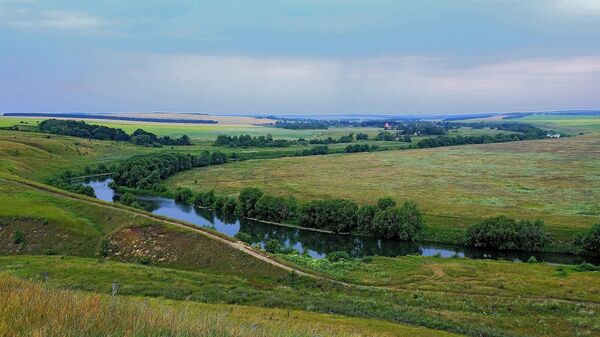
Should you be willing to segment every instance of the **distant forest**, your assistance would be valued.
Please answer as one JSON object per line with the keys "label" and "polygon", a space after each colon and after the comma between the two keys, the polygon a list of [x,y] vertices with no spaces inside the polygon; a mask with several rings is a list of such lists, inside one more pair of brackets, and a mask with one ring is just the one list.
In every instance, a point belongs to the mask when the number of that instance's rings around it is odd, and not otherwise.
{"label": "distant forest", "polygon": [[46,133],[65,135],[83,138],[102,140],[127,141],[137,145],[153,147],[160,147],[164,145],[192,145],[188,136],[184,135],[179,138],[170,138],[169,136],[159,137],[152,133],[139,129],[135,130],[130,136],[121,129],[97,125],[88,124],[83,121],[65,120],[49,119],[41,122],[38,126],[39,130]]}

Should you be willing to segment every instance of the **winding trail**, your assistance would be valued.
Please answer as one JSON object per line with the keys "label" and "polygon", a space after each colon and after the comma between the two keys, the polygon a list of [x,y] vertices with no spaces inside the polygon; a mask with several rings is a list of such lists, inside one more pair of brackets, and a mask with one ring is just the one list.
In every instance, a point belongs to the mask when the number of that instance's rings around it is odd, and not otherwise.
{"label": "winding trail", "polygon": [[[170,224],[186,230],[192,231],[199,234],[222,243],[250,255],[255,258],[289,272],[293,272],[299,275],[325,281],[331,282],[339,285],[361,289],[376,289],[392,291],[416,291],[432,293],[436,293],[478,296],[489,298],[504,298],[517,299],[532,301],[544,301],[549,300],[574,304],[584,304],[600,306],[598,302],[576,300],[552,297],[526,296],[516,296],[499,294],[471,293],[466,293],[450,290],[415,289],[398,285],[368,285],[344,282],[330,277],[314,274],[297,268],[279,261],[238,241],[213,233],[206,229],[181,221],[159,216],[139,210],[89,197],[61,190],[45,185],[25,180],[5,176],[1,176],[0,179],[8,182],[36,189],[44,192],[82,202],[112,209],[126,212],[152,220]],[[433,276],[438,278],[446,276],[442,269],[436,269]]]}

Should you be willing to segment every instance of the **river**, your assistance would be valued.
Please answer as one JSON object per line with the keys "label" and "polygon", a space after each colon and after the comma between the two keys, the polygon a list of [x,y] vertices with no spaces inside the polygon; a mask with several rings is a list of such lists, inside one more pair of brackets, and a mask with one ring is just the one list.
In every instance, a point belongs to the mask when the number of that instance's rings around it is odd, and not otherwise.
{"label": "river", "polygon": [[[466,257],[474,259],[501,259],[519,262],[527,261],[531,256],[535,256],[538,261],[552,263],[577,264],[585,261],[596,264],[600,264],[600,258],[556,253],[535,253],[515,251],[505,251],[478,249],[457,245],[442,244],[425,242],[414,242],[379,239],[371,237],[341,234],[326,233],[299,228],[283,226],[224,215],[211,210],[200,208],[188,203],[175,201],[174,199],[156,196],[139,196],[138,200],[144,209],[154,214],[184,221],[199,226],[211,228],[232,237],[241,231],[250,235],[252,239],[252,244],[258,244],[262,246],[269,240],[276,239],[284,246],[293,248],[300,252],[306,251],[309,255],[315,258],[322,258],[333,251],[345,251],[354,257],[379,255],[386,256],[420,255],[425,256],[438,256],[446,258],[455,257]],[[92,187],[98,199],[111,202],[118,200],[119,196],[113,189],[108,186],[112,179],[105,177],[85,180],[84,184]]]}

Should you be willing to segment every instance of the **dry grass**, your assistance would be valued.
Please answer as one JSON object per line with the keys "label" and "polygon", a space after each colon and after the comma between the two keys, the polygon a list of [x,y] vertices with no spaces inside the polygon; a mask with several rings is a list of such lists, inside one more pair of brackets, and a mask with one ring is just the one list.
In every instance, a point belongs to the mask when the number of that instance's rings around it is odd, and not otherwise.
{"label": "dry grass", "polygon": [[52,289],[41,284],[8,276],[0,276],[0,287],[0,335],[5,336],[84,337],[101,336],[105,337],[118,336],[173,336],[255,337],[380,336],[456,336],[448,333],[418,328],[404,327],[387,323],[357,319],[353,320],[341,317],[289,311],[285,314],[280,310],[274,310],[244,307],[211,305],[188,302],[145,299],[118,296],[114,297],[83,292]]}

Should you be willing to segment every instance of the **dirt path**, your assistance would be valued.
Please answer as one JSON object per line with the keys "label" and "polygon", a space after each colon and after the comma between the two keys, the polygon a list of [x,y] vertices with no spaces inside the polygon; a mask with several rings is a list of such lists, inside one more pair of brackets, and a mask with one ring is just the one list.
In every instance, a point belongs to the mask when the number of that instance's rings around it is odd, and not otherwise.
{"label": "dirt path", "polygon": [[[0,177],[0,180],[4,180],[13,183],[37,189],[55,195],[72,199],[91,204],[126,212],[152,220],[170,224],[180,228],[192,231],[218,241],[252,256],[253,257],[289,272],[294,272],[299,275],[335,283],[339,285],[361,289],[376,289],[392,291],[417,291],[435,293],[446,293],[461,295],[480,296],[490,298],[507,298],[536,301],[541,301],[550,300],[569,303],[578,303],[594,305],[600,305],[596,302],[582,301],[550,297],[522,296],[515,296],[498,294],[466,293],[448,290],[440,290],[418,289],[406,287],[399,285],[366,285],[344,282],[335,279],[306,272],[275,260],[271,257],[250,247],[237,241],[232,241],[203,229],[194,225],[168,219],[141,211],[122,206],[116,206],[115,204],[84,196],[75,195],[69,192],[63,191],[35,183],[14,179],[7,177]],[[434,268],[434,277],[438,278],[447,276],[441,268]]]}

